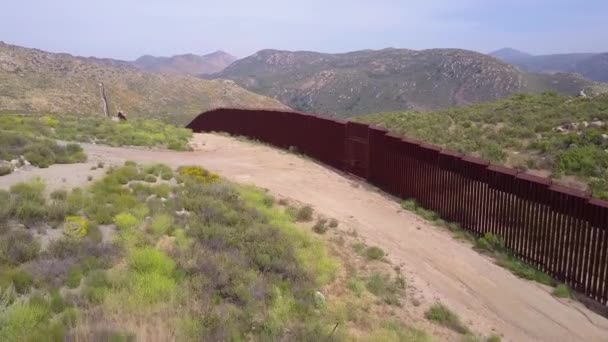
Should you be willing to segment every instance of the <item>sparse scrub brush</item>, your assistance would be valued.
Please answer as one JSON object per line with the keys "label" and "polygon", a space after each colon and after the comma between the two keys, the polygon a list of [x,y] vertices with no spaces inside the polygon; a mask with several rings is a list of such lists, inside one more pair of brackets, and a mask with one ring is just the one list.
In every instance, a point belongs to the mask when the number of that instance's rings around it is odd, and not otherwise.
{"label": "sparse scrub brush", "polygon": [[313,227],[312,226],[313,231],[319,234],[323,234],[327,232],[328,228],[328,227],[326,224],[326,220],[322,219],[320,220],[318,220]]}
{"label": "sparse scrub brush", "polygon": [[88,232],[90,223],[86,218],[79,216],[69,216],[65,218],[64,227],[64,234],[70,237],[77,238],[82,238],[86,236]]}
{"label": "sparse scrub brush", "polygon": [[370,260],[381,260],[385,255],[385,253],[381,248],[374,246],[370,247],[368,247],[365,252],[366,257]]}
{"label": "sparse scrub brush", "polygon": [[312,220],[313,212],[314,211],[312,207],[307,205],[298,209],[295,219],[298,221],[303,221],[307,222]]}

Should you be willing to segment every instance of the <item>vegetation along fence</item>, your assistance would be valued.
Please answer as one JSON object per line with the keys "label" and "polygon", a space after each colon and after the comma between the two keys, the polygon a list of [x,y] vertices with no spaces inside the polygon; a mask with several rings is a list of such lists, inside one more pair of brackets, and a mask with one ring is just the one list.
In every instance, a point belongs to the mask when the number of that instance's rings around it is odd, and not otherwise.
{"label": "vegetation along fence", "polygon": [[608,202],[590,198],[587,193],[553,184],[551,180],[537,177],[499,166],[415,140],[390,134],[385,130],[359,123],[341,121],[303,113],[236,109],[218,109],[201,114],[187,126],[195,131],[221,131],[253,138],[283,148],[295,148],[300,152],[338,169],[363,178],[387,192],[401,198],[415,198],[421,206],[436,212],[446,220],[459,223],[465,229],[479,236],[489,232],[501,237],[509,250],[519,258],[605,305],[608,301]]}

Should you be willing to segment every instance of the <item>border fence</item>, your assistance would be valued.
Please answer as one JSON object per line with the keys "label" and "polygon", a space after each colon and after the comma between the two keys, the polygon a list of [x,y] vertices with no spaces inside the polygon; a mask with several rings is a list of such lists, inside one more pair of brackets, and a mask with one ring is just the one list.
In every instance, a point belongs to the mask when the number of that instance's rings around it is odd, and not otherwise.
{"label": "border fence", "polygon": [[304,113],[263,110],[217,109],[199,115],[187,127],[196,132],[220,131],[252,138],[283,148],[294,149],[335,168],[362,178],[385,191],[400,198],[413,198],[423,207],[434,211],[447,221],[459,223],[462,228],[478,236],[492,233],[502,238],[506,246],[514,255],[604,305],[608,304],[608,202],[592,198],[587,193],[553,184],[551,180],[531,175],[512,169],[490,164],[486,161],[444,149],[412,139],[392,134],[383,129],[360,123],[337,120]]}

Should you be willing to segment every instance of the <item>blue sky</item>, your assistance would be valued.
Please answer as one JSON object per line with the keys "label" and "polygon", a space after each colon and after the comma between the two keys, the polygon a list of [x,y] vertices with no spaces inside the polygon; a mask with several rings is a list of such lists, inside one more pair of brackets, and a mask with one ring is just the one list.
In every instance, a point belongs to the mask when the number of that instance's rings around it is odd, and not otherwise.
{"label": "blue sky", "polygon": [[567,1],[563,0],[421,0],[414,1],[382,0],[306,0],[302,1],[260,0],[224,0],[208,1],[198,0],[5,0],[0,13],[0,41],[57,52],[66,52],[78,55],[132,59],[144,54],[169,55],[184,53],[205,53],[220,49],[243,57],[265,48],[335,52],[392,47],[417,49],[453,47],[488,52],[506,46],[513,47],[536,54],[566,52],[608,52],[608,0]]}

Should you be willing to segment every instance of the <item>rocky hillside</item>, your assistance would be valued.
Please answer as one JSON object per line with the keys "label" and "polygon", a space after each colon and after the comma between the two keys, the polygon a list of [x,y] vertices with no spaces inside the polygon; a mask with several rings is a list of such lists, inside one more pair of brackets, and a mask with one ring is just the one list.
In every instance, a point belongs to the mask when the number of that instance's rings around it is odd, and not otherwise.
{"label": "rocky hillside", "polygon": [[563,54],[541,55],[533,55],[510,48],[505,48],[489,54],[508,63],[515,65],[528,72],[543,73],[553,73],[557,72],[578,73],[591,80],[602,82],[608,82],[608,53],[581,53]]}
{"label": "rocky hillside", "polygon": [[218,80],[211,81],[185,75],[172,75],[147,73],[119,61],[76,57],[66,54],[57,54],[0,43],[0,111],[11,112],[62,112],[92,115],[103,115],[99,83],[104,83],[110,106],[110,111],[115,114],[119,109],[129,115],[141,115],[167,118],[174,123],[183,124],[202,111],[217,107],[232,106],[258,108],[287,108],[276,100],[249,92],[230,81]]}
{"label": "rocky hillside", "polygon": [[237,60],[237,58],[223,51],[217,51],[211,54],[203,55],[187,54],[168,57],[143,56],[131,63],[136,67],[148,72],[199,75],[210,74],[220,72],[233,62]]}
{"label": "rocky hillside", "polygon": [[374,114],[356,118],[357,120],[382,126],[394,132],[444,146],[464,153],[478,156],[496,163],[503,164],[543,176],[551,176],[557,181],[565,185],[591,191],[597,197],[608,199],[608,94],[590,97],[569,97],[550,92],[539,95],[519,94],[506,99],[464,107],[435,111],[404,111]]}
{"label": "rocky hillside", "polygon": [[399,49],[385,49],[380,51],[367,50],[341,54],[327,54],[312,52],[295,52],[271,50],[263,50],[249,57],[236,61],[220,73],[214,74],[212,78],[229,79],[252,91],[275,98],[295,109],[339,116],[353,116],[372,112],[411,109],[436,109],[502,98],[518,92],[538,92],[553,90],[568,94],[578,94],[582,88],[591,86],[592,82],[573,75],[540,75],[528,74],[513,66],[486,55],[470,51],[454,49],[435,49],[419,51]]}

